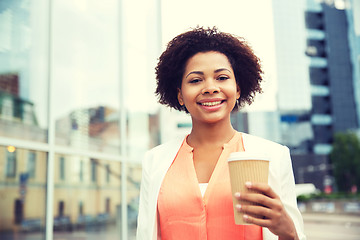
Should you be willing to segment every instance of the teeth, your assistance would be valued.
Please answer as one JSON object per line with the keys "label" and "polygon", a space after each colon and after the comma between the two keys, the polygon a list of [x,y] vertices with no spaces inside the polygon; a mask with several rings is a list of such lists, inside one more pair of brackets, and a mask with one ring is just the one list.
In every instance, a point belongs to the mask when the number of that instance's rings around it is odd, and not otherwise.
{"label": "teeth", "polygon": [[221,101],[216,101],[214,102],[207,102],[201,103],[201,105],[206,106],[213,106],[217,105],[221,103]]}

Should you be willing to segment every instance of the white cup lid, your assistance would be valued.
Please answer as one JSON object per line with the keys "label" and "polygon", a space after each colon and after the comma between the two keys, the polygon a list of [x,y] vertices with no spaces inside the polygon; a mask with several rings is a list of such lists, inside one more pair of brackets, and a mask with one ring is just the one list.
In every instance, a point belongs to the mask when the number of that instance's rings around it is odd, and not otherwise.
{"label": "white cup lid", "polygon": [[262,153],[250,152],[232,152],[229,157],[228,160],[229,161],[247,160],[258,160],[269,161],[269,157]]}

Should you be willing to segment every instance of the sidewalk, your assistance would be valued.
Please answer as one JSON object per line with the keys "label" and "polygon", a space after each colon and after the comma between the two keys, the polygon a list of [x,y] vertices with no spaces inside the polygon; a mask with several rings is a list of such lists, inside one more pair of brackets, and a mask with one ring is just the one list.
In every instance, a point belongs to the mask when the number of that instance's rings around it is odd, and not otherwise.
{"label": "sidewalk", "polygon": [[303,218],[305,223],[306,222],[318,222],[337,223],[349,223],[353,224],[358,225],[360,226],[360,215],[347,214],[327,213],[320,213],[312,212],[310,213],[302,213]]}

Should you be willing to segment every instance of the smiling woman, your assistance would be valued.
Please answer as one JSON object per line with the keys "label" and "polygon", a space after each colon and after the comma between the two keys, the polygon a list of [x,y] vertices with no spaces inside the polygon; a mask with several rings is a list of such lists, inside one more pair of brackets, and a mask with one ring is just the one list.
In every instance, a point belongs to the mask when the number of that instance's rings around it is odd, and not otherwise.
{"label": "smiling woman", "polygon": [[237,84],[241,90],[241,95],[239,100],[235,107],[234,111],[246,103],[251,104],[256,93],[261,93],[262,91],[260,84],[262,80],[262,70],[260,64],[260,59],[255,55],[252,50],[244,39],[233,36],[229,34],[217,34],[217,28],[209,29],[197,28],[192,31],[182,34],[170,41],[165,51],[160,57],[159,62],[156,68],[157,80],[157,86],[156,93],[159,97],[159,102],[166,105],[181,111],[182,110],[187,111],[179,103],[177,97],[177,93],[181,86],[187,61],[197,53],[214,51],[225,55],[228,67],[233,73]]}
{"label": "smiling woman", "polygon": [[[153,239],[266,239],[306,239],[303,232],[303,221],[296,204],[295,187],[290,158],[289,149],[276,143],[235,131],[230,123],[230,113],[245,105],[253,102],[255,94],[261,92],[262,70],[259,61],[245,40],[219,31],[215,28],[207,29],[199,27],[174,37],[160,57],[156,70],[157,82],[156,93],[159,97],[159,102],[172,108],[189,113],[192,120],[192,128],[190,133],[182,138],[159,146],[149,151],[144,158],[140,196],[137,236],[138,240]],[[270,161],[268,184],[253,183],[246,185],[257,193],[252,194],[236,193],[232,197],[227,159],[231,152],[240,152],[242,151],[257,152],[266,155]],[[235,225],[232,199],[239,200],[236,210],[244,214],[244,221],[253,225]],[[250,207],[240,206],[240,200],[253,201],[257,206]]]}
{"label": "smiling woman", "polygon": [[181,87],[178,91],[178,100],[180,105],[185,107],[192,117],[193,125],[203,121],[213,122],[222,119],[228,122],[230,115],[230,113],[235,105],[236,101],[240,96],[240,90],[236,83],[235,77],[230,63],[225,55],[218,52],[207,52],[203,53],[198,53],[188,60],[184,73],[185,76],[182,81]]}

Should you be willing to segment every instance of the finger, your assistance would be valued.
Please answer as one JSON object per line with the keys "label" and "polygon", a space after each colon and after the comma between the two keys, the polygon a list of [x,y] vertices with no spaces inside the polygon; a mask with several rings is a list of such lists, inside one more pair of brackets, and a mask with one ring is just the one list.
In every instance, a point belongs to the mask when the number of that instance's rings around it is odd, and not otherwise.
{"label": "finger", "polygon": [[277,213],[269,208],[263,206],[253,205],[246,205],[242,204],[241,206],[240,203],[237,207],[237,210],[242,213],[245,214],[252,216],[256,218],[263,219],[272,219],[277,217],[278,216]]}
{"label": "finger", "polygon": [[267,227],[271,226],[271,220],[269,219],[257,218],[253,216],[247,215],[249,214],[244,214],[243,216],[243,220],[248,223],[257,225],[263,227]]}
{"label": "finger", "polygon": [[[245,185],[248,189],[256,192],[260,192],[272,198],[278,198],[278,195],[273,191],[269,185],[264,183],[260,183],[252,182],[249,181],[245,183]],[[240,192],[235,192],[234,197],[239,200],[240,200]]]}
{"label": "finger", "polygon": [[253,192],[255,193],[242,193],[238,199],[239,201],[243,201],[250,202],[254,205],[258,205],[271,209],[275,211],[281,211],[281,209],[283,208],[282,201],[281,203],[280,199],[274,199],[267,196],[261,193]]}
{"label": "finger", "polygon": [[271,198],[279,198],[279,197],[268,184],[264,183],[250,182],[246,182],[245,185],[250,191],[250,189],[252,190],[261,192],[266,195],[270,197]]}
{"label": "finger", "polygon": [[243,201],[250,202],[254,205],[261,205],[265,207],[271,208],[273,205],[272,203],[273,199],[261,193],[255,192],[251,192],[249,193],[242,193],[238,199],[239,201]]}

